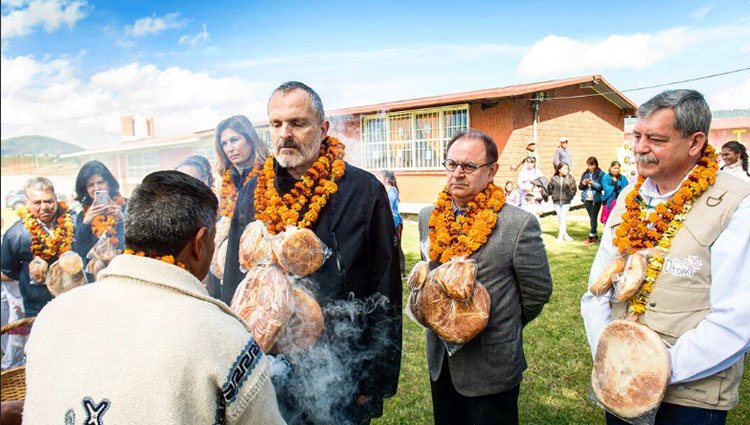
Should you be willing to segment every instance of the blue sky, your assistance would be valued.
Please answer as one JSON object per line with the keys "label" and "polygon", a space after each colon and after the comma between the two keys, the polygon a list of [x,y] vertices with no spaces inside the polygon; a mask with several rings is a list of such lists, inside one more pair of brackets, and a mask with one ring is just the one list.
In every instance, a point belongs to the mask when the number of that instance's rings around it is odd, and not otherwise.
{"label": "blue sky", "polygon": [[[39,133],[89,147],[118,141],[119,115],[141,114],[155,117],[157,135],[182,134],[213,127],[222,117],[244,113],[254,120],[265,119],[265,103],[273,87],[292,78],[308,83],[320,93],[327,110],[346,107],[591,74],[601,74],[621,91],[750,67],[750,1],[619,2],[455,2],[440,1],[326,2],[196,2],[154,1],[102,2],[91,0],[2,0],[2,138]],[[688,87],[703,91],[714,109],[750,108],[750,70],[664,88]],[[626,92],[638,104],[662,89]]]}

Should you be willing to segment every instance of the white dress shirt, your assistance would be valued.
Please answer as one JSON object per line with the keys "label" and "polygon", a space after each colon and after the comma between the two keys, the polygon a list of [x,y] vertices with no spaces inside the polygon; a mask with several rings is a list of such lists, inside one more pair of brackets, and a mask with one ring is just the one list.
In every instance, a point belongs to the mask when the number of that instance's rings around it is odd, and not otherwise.
{"label": "white dress shirt", "polygon": [[[711,267],[710,312],[695,329],[685,332],[669,350],[671,364],[670,384],[695,380],[712,375],[742,360],[743,354],[750,349],[750,196],[740,202],[727,227],[719,236],[710,249]],[[600,298],[587,291],[581,299],[581,310],[588,340],[593,356],[601,332],[611,320],[610,290]],[[613,236],[609,226],[605,226],[600,246],[592,265],[589,280],[589,287],[618,252],[613,243]],[[672,198],[677,189],[661,195],[651,180],[647,178],[640,190],[640,194],[648,206],[649,212],[653,211],[653,207]]]}

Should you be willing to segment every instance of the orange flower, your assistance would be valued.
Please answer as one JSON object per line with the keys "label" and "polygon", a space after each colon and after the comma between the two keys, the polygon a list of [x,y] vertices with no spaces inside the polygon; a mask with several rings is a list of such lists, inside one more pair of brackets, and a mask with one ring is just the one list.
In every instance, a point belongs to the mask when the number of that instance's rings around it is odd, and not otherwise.
{"label": "orange flower", "polygon": [[[238,195],[238,191],[231,178],[232,170],[230,166],[225,172],[222,178],[222,182],[220,192],[220,201],[219,210],[222,217],[232,218],[233,213]],[[259,173],[259,166],[256,164],[246,177],[243,183],[243,185],[250,181],[253,177]]]}
{"label": "orange flower", "polygon": [[68,206],[62,201],[58,201],[58,216],[55,222],[56,225],[52,235],[48,234],[42,227],[41,223],[31,214],[26,206],[22,206],[17,209],[17,213],[31,237],[31,247],[32,256],[38,256],[45,260],[48,260],[72,249],[72,245],[74,234],[74,226]]}
{"label": "orange flower", "polygon": [[175,259],[173,255],[159,256],[146,256],[143,251],[135,251],[127,247],[123,252],[123,254],[133,255],[143,257],[147,257],[155,259],[169,264],[174,265],[186,270],[185,264]]}
{"label": "orange flower", "polygon": [[430,242],[430,258],[444,263],[451,260],[455,256],[467,256],[479,249],[487,240],[496,224],[498,212],[506,202],[503,190],[490,183],[484,191],[478,194],[472,201],[467,204],[466,214],[456,216],[453,211],[453,203],[446,187],[438,196],[438,200],[428,222]]}
{"label": "orange flower", "polygon": [[[301,228],[308,228],[318,220],[319,213],[326,204],[332,195],[338,191],[338,187],[335,182],[341,179],[345,172],[346,165],[343,159],[345,152],[345,147],[338,139],[329,136],[325,142],[321,144],[318,158],[302,177],[287,194],[280,195],[275,186],[275,173],[273,156],[267,159],[259,176],[254,195],[254,204],[256,212],[256,219],[261,220],[266,223],[269,231],[274,234],[284,230],[287,225],[295,225]],[[306,205],[308,210],[304,211]]]}

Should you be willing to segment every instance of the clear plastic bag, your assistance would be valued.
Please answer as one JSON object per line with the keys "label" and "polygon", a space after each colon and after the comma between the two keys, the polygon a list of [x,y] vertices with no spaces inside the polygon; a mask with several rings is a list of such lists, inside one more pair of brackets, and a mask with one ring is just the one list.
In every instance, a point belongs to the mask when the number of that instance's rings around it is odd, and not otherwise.
{"label": "clear plastic bag", "polygon": [[293,289],[287,276],[277,266],[260,266],[250,269],[245,277],[238,286],[230,305],[231,310],[238,314],[245,322],[263,351],[268,352],[275,344],[280,331],[292,316],[292,305]]}
{"label": "clear plastic bag", "polygon": [[300,229],[295,226],[287,226],[284,231],[275,236],[272,240],[273,253],[279,264],[285,271],[297,276],[306,276],[315,272],[320,268],[331,254],[331,250],[327,247],[322,242],[313,231],[304,228]]}
{"label": "clear plastic bag", "polygon": [[586,398],[608,412],[633,425],[652,425],[667,388],[670,376],[670,362],[667,347],[659,335],[645,325],[629,320],[616,320],[607,325],[601,335],[597,346],[589,391]]}
{"label": "clear plastic bag", "polygon": [[87,264],[86,269],[86,273],[87,273],[93,276],[95,280],[99,280],[98,277],[98,273],[109,265],[105,262],[96,258],[91,258]]}
{"label": "clear plastic bag", "polygon": [[115,242],[105,233],[102,234],[86,256],[87,259],[95,258],[107,263],[108,263],[118,254]]}
{"label": "clear plastic bag", "polygon": [[271,244],[271,236],[267,230],[266,225],[261,221],[257,220],[248,224],[245,228],[240,238],[239,249],[239,260],[240,270],[244,273],[254,267],[269,265],[274,263],[274,256]]}
{"label": "clear plastic bag", "polygon": [[651,250],[640,250],[628,256],[625,266],[622,272],[614,281],[614,290],[612,298],[615,302],[622,302],[627,300],[636,294],[642,284],[646,274],[649,256],[651,255]]}
{"label": "clear plastic bag", "polygon": [[615,281],[622,273],[626,265],[626,257],[623,255],[616,255],[601,273],[597,279],[589,288],[590,292],[595,295],[600,296],[606,293],[613,285]]}
{"label": "clear plastic bag", "polygon": [[210,272],[219,279],[223,279],[225,261],[228,242],[225,238],[217,247],[214,252],[211,263],[210,268]]}
{"label": "clear plastic bag", "polygon": [[216,223],[215,228],[216,230],[214,238],[215,246],[219,246],[222,242],[228,238],[229,231],[231,226],[231,220],[227,217],[221,217]]}
{"label": "clear plastic bag", "polygon": [[322,310],[318,302],[309,290],[299,284],[292,284],[292,291],[293,295],[291,300],[292,314],[290,318],[284,326],[278,336],[275,347],[271,351],[282,353],[286,355],[294,355],[299,353],[314,345],[323,333],[324,329],[324,318]]}
{"label": "clear plastic bag", "polygon": [[410,273],[407,282],[408,286],[411,291],[408,301],[405,307],[405,315],[420,325],[426,327],[419,304],[419,293],[421,289],[427,281],[429,273],[429,264],[425,261],[419,261],[414,267]]}
{"label": "clear plastic bag", "polygon": [[57,261],[50,265],[45,282],[50,292],[53,296],[58,296],[63,293],[87,283],[86,277],[84,272],[83,261],[79,255],[72,251],[67,251],[60,255]]}
{"label": "clear plastic bag", "polygon": [[465,257],[453,257],[451,260],[438,267],[432,272],[434,280],[449,297],[458,301],[466,301],[472,296],[474,281],[476,276],[477,268],[476,261]]}
{"label": "clear plastic bag", "polygon": [[49,264],[39,256],[35,256],[29,264],[29,273],[31,281],[31,284],[44,284],[46,279],[47,271],[48,273]]}

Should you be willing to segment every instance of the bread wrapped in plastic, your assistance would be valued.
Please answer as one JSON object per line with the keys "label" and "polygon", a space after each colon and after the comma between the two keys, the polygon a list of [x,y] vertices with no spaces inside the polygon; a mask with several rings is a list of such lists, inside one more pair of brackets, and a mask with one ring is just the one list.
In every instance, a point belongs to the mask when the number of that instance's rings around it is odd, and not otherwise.
{"label": "bread wrapped in plastic", "polygon": [[319,339],[323,332],[324,328],[324,318],[322,310],[319,304],[313,296],[306,289],[294,284],[292,301],[293,311],[292,315],[290,319],[283,328],[278,337],[275,350],[287,355],[292,355],[303,351],[314,344]]}
{"label": "bread wrapped in plastic", "polygon": [[473,287],[477,268],[476,261],[462,257],[454,257],[454,258],[438,267],[433,272],[433,278],[440,287],[450,298],[460,301],[466,301],[473,295]]}
{"label": "bread wrapped in plastic", "polygon": [[86,270],[89,274],[93,275],[95,280],[98,280],[98,273],[108,265],[105,262],[96,258],[92,258],[87,265]]}
{"label": "bread wrapped in plastic", "polygon": [[39,256],[35,256],[29,264],[29,274],[32,281],[38,283],[44,283],[46,279],[47,272],[49,267],[49,264]]}
{"label": "bread wrapped in plastic", "polygon": [[411,290],[417,290],[421,288],[427,280],[429,272],[429,266],[428,262],[424,261],[420,261],[416,263],[409,275],[407,280],[408,286]]}
{"label": "bread wrapped in plastic", "polygon": [[224,268],[226,255],[227,250],[228,240],[223,240],[220,245],[218,245],[214,252],[211,263],[210,268],[211,273],[219,279],[223,279]]}
{"label": "bread wrapped in plastic", "polygon": [[110,261],[118,254],[115,242],[109,237],[104,233],[98,240],[88,253],[86,257],[89,258],[95,258],[107,263]]}
{"label": "bread wrapped in plastic", "polygon": [[625,269],[626,263],[625,257],[618,255],[611,261],[597,279],[591,286],[589,289],[592,294],[599,296],[604,294],[613,284],[615,280],[623,271]]}
{"label": "bread wrapped in plastic", "polygon": [[275,345],[279,332],[292,316],[292,289],[290,281],[284,273],[276,266],[259,266],[249,270],[245,278],[239,284],[233,298],[230,308],[242,318],[251,331],[262,350],[266,352]]}
{"label": "bread wrapped in plastic", "polygon": [[474,282],[472,286],[472,292],[466,301],[458,301],[448,296],[431,276],[417,294],[416,306],[424,324],[434,331],[440,338],[449,343],[456,344],[465,344],[485,329],[488,322],[491,302],[487,289],[480,282]]}
{"label": "bread wrapped in plastic", "polygon": [[83,262],[80,256],[72,251],[68,251],[60,255],[57,261],[50,265],[46,278],[45,284],[52,295],[57,296],[74,288],[83,285],[87,283],[85,275],[83,271]]}
{"label": "bread wrapped in plastic", "polygon": [[273,252],[280,266],[285,270],[292,274],[300,276],[305,276],[314,272],[320,268],[331,253],[313,231],[303,228],[301,229],[294,226],[288,226],[285,231],[280,233],[273,238]]}
{"label": "bread wrapped in plastic", "polygon": [[271,237],[267,230],[266,225],[261,221],[257,220],[248,224],[245,228],[240,238],[239,249],[239,261],[240,269],[244,272],[256,266],[272,264],[274,260],[273,251],[271,245]]}
{"label": "bread wrapped in plastic", "polygon": [[227,240],[231,225],[231,219],[227,217],[222,216],[216,223],[215,228],[216,230],[214,238],[215,246],[219,246],[226,238]]}
{"label": "bread wrapped in plastic", "polygon": [[616,302],[622,302],[627,300],[637,293],[641,286],[646,275],[648,256],[643,250],[632,254],[628,258],[624,270],[615,284],[615,288],[613,298]]}

